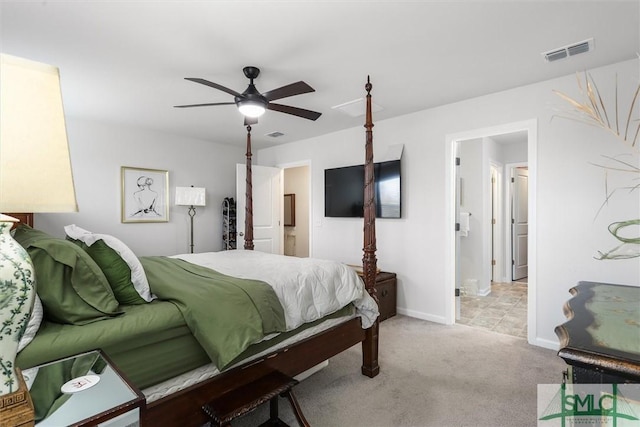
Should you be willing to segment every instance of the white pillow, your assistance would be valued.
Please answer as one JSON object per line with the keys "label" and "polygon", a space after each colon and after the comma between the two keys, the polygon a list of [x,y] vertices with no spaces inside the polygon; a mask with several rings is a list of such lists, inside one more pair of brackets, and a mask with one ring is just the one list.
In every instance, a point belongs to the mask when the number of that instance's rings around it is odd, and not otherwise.
{"label": "white pillow", "polygon": [[129,248],[120,240],[110,235],[94,233],[72,224],[64,227],[67,236],[73,239],[78,240],[89,246],[99,240],[103,240],[105,244],[119,254],[129,267],[131,271],[131,280],[137,292],[145,301],[149,302],[156,298],[151,292],[144,270],[139,260],[130,248]]}
{"label": "white pillow", "polygon": [[40,299],[36,293],[34,303],[25,331],[19,342],[17,352],[19,352],[29,344],[34,338],[39,328],[43,318],[43,307]]}

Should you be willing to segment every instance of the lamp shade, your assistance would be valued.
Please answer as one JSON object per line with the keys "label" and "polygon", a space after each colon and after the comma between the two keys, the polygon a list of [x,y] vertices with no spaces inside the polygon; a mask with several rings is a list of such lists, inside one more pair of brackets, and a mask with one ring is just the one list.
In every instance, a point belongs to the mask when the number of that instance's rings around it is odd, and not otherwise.
{"label": "lamp shade", "polygon": [[0,53],[0,212],[70,212],[78,210],[76,199],[69,153],[58,68],[48,65]]}
{"label": "lamp shade", "polygon": [[206,206],[206,192],[205,188],[199,187],[176,187],[176,191],[175,204],[181,206]]}

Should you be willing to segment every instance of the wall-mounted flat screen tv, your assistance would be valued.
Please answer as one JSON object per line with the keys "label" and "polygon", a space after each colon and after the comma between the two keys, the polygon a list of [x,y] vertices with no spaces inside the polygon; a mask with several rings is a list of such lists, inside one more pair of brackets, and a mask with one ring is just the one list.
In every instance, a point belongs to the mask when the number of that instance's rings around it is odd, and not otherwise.
{"label": "wall-mounted flat screen tv", "polygon": [[[325,217],[363,217],[364,193],[364,165],[325,169]],[[401,160],[374,163],[375,184],[376,218],[401,218]]]}

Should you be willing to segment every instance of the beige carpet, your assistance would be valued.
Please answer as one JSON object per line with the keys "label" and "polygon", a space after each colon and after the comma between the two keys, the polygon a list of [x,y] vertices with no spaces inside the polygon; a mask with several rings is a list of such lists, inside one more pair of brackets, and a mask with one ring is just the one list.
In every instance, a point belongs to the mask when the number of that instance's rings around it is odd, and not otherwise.
{"label": "beige carpet", "polygon": [[[301,383],[294,390],[307,419],[313,427],[361,426],[463,427],[536,426],[537,384],[559,383],[566,365],[553,351],[529,345],[524,339],[460,325],[446,326],[402,316],[397,316],[380,323],[380,374],[372,379],[360,375],[361,357],[360,346],[356,346],[330,360],[329,366]],[[257,426],[268,418],[268,405],[264,405],[255,411],[234,422],[233,426]],[[292,426],[297,425],[286,400],[280,399],[280,417]]]}

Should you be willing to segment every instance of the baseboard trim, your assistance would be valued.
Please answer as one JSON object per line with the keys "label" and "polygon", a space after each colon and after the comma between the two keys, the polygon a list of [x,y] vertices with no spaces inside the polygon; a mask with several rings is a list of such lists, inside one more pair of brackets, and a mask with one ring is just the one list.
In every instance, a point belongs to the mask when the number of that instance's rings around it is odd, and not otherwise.
{"label": "baseboard trim", "polygon": [[531,342],[530,340],[529,344],[557,351],[559,350],[559,342],[536,337]]}
{"label": "baseboard trim", "polygon": [[[438,316],[431,314],[399,307],[397,309],[397,313],[403,315],[419,319],[441,324],[447,324],[446,320],[444,316]],[[558,351],[560,346],[558,341],[551,340],[540,338],[535,338],[527,342],[530,343],[528,344],[540,347],[556,351]]]}
{"label": "baseboard trim", "polygon": [[397,313],[411,317],[442,324],[446,324],[445,316],[436,316],[431,314],[403,308],[397,307]]}
{"label": "baseboard trim", "polygon": [[483,297],[489,295],[491,293],[491,289],[489,287],[488,289],[482,290],[478,290],[477,296],[481,296]]}

